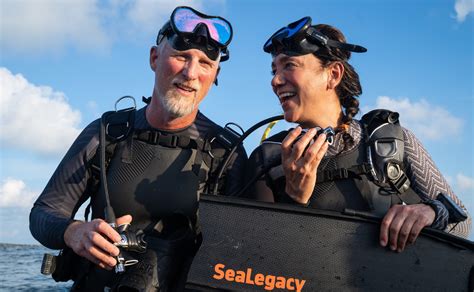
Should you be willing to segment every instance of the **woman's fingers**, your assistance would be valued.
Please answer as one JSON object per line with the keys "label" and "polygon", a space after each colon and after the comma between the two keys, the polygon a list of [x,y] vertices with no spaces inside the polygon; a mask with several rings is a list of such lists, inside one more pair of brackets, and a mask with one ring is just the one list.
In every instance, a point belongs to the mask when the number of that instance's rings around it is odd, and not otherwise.
{"label": "woman's fingers", "polygon": [[309,130],[303,135],[296,141],[293,143],[292,148],[291,158],[295,161],[305,156],[305,150],[312,144],[314,144],[313,139],[317,133],[316,129],[313,128]]}
{"label": "woman's fingers", "polygon": [[317,138],[313,144],[309,146],[304,155],[302,163],[307,164],[311,164],[312,168],[317,167],[322,159],[326,153],[328,148],[328,144],[326,141],[326,134],[322,134],[317,137]]}
{"label": "woman's fingers", "polygon": [[292,150],[292,146],[297,137],[301,134],[302,130],[300,126],[298,126],[288,134],[282,142],[282,160],[283,162],[286,158],[290,157]]}
{"label": "woman's fingers", "polygon": [[289,133],[282,143],[282,163],[286,179],[286,185],[285,192],[294,200],[301,203],[307,203],[313,191],[316,182],[317,168],[321,160],[327,151],[328,145],[325,134],[320,135],[315,141],[314,138],[317,134],[317,130],[313,128],[303,134],[301,129],[298,127]]}

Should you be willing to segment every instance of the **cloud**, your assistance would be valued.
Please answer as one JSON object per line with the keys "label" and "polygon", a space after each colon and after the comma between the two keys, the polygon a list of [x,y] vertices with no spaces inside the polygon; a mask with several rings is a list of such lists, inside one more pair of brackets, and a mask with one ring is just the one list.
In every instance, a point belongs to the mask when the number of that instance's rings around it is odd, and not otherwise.
{"label": "cloud", "polygon": [[27,208],[31,207],[35,199],[39,193],[27,189],[26,184],[21,180],[16,179],[12,178],[7,178],[2,181],[0,188],[0,207],[16,207]]}
{"label": "cloud", "polygon": [[80,112],[71,108],[64,93],[55,91],[50,87],[46,86],[37,86],[28,82],[21,74],[14,75],[6,68],[0,66],[0,83],[1,87],[0,96],[0,140],[4,146],[24,149],[41,154],[51,155],[64,153],[78,135],[80,131],[79,126],[81,118]]}
{"label": "cloud", "polygon": [[134,0],[127,11],[127,18],[134,27],[134,31],[140,29],[156,33],[162,25],[168,20],[171,13],[177,5],[183,5],[190,6],[198,10],[202,10],[202,0],[191,0],[183,2],[164,0],[158,0],[154,1],[146,0]]}
{"label": "cloud", "polygon": [[458,22],[462,22],[466,19],[467,15],[473,12],[474,10],[474,1],[472,0],[456,0],[455,4],[456,18]]}
{"label": "cloud", "polygon": [[[45,53],[58,52],[70,47],[91,51],[105,51],[111,47],[114,42],[140,40],[144,37],[149,38],[151,33],[155,35],[161,26],[169,19],[169,15],[176,6],[182,5],[191,6],[199,10],[203,8],[204,0],[189,0],[185,1],[171,0],[70,0],[66,1],[50,0],[33,1],[29,0],[3,0],[0,12],[0,24],[2,35],[0,39],[0,48],[12,53]],[[213,11],[225,5],[225,0],[206,1],[206,5],[213,7]]]}
{"label": "cloud", "polygon": [[25,52],[32,53],[30,52],[41,53],[47,51],[60,51],[66,46],[72,46],[82,49],[94,50],[107,48],[110,44],[110,38],[105,30],[101,21],[101,10],[98,6],[96,0],[71,0],[67,1],[45,0],[39,1],[17,0],[6,0],[2,2],[0,26],[2,29],[2,46],[9,51],[24,53]]}
{"label": "cloud", "polygon": [[454,180],[452,176],[446,175],[445,178],[449,185],[452,186],[453,186],[454,182]]}
{"label": "cloud", "polygon": [[474,178],[466,176],[466,175],[459,173],[456,177],[456,186],[462,190],[474,190]]}
{"label": "cloud", "polygon": [[399,112],[400,116],[401,124],[405,127],[411,130],[422,140],[426,139],[431,140],[441,140],[448,133],[453,136],[457,136],[462,132],[463,122],[462,120],[454,116],[445,109],[439,106],[428,103],[426,100],[422,99],[418,101],[412,101],[407,98],[394,99],[387,96],[381,96],[377,98],[376,105],[373,107],[368,106],[363,108],[363,112],[367,112],[375,108],[384,108]]}

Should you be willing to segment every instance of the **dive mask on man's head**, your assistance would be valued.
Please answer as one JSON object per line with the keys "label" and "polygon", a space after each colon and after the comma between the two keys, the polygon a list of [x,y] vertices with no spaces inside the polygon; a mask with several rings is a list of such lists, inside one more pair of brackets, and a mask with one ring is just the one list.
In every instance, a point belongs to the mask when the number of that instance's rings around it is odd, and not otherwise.
{"label": "dive mask on man's head", "polygon": [[233,33],[231,24],[222,17],[214,16],[209,16],[199,12],[189,7],[181,6],[176,8],[172,13],[169,21],[162,27],[157,38],[158,45],[166,35],[172,47],[177,50],[199,49],[205,53],[210,59],[215,60],[221,55],[221,61],[225,61],[229,59],[229,52],[227,48],[231,41]]}
{"label": "dive mask on man's head", "polygon": [[291,56],[298,56],[313,53],[319,50],[321,47],[336,48],[343,50],[360,53],[367,52],[367,49],[361,46],[336,41],[329,38],[311,26],[311,17],[305,17],[288,25],[278,30],[267,40],[263,47],[264,51],[273,55],[277,55],[281,53]]}

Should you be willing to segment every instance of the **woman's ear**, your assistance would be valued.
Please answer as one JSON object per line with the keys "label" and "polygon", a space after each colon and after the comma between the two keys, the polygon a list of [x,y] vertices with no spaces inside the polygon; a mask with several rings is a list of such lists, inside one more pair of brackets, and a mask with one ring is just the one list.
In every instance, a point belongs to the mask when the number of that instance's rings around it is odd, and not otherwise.
{"label": "woman's ear", "polygon": [[344,72],[344,67],[342,63],[337,61],[329,65],[327,69],[328,71],[328,89],[335,89],[340,83],[342,79]]}
{"label": "woman's ear", "polygon": [[150,58],[149,56],[150,68],[153,70],[151,71],[155,71],[157,67],[156,61],[158,57],[159,52],[158,51],[158,47],[156,46],[152,46],[150,50]]}

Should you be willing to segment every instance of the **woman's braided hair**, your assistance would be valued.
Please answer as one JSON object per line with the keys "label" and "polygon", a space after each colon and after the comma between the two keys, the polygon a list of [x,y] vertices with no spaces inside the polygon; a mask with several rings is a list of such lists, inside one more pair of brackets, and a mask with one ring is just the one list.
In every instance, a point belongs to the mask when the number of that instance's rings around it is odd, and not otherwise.
{"label": "woman's braided hair", "polygon": [[[362,88],[360,83],[359,76],[353,67],[348,62],[352,52],[330,47],[322,47],[313,54],[321,61],[323,67],[327,67],[332,63],[336,61],[341,62],[344,67],[344,73],[340,83],[336,88],[336,92],[339,98],[341,104],[344,109],[344,115],[342,119],[343,124],[339,130],[343,130],[344,149],[350,148],[354,143],[354,141],[347,131],[353,118],[359,111],[359,102],[356,97],[362,94]],[[319,24],[314,26],[319,32],[331,39],[341,42],[347,42],[342,32],[336,28],[332,26],[324,24]]]}

